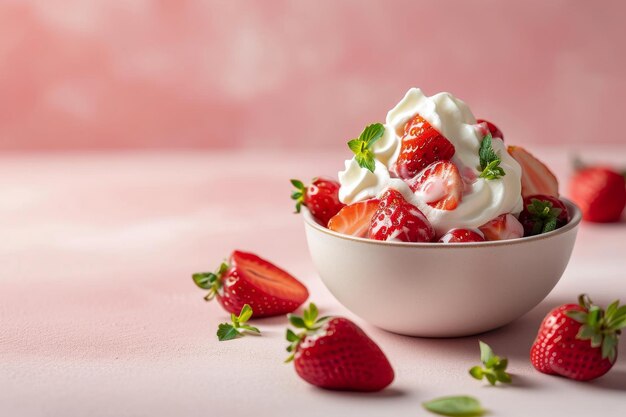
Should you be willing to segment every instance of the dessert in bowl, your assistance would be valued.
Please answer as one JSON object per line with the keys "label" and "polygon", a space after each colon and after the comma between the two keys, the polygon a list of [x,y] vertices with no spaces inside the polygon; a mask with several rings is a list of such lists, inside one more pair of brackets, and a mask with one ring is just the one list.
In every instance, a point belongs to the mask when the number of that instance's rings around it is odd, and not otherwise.
{"label": "dessert in bowl", "polygon": [[509,323],[529,311],[545,298],[559,280],[567,265],[573,248],[581,216],[576,206],[565,201],[573,217],[567,225],[557,230],[536,236],[501,241],[448,244],[385,242],[345,235],[328,229],[318,223],[308,210],[303,210],[307,241],[313,262],[324,284],[346,308],[375,326],[400,334],[427,337],[453,337],[471,335],[491,330]]}
{"label": "dessert in bowl", "polygon": [[427,97],[420,89],[412,88],[388,114],[385,122],[368,125],[358,138],[347,142],[355,157],[345,161],[345,170],[338,172],[339,182],[317,178],[308,188],[298,181],[292,181],[298,189],[292,196],[304,210],[306,236],[314,263],[324,283],[346,307],[372,324],[394,332],[417,336],[444,337],[474,334],[502,326],[530,310],[544,298],[559,280],[566,267],[574,245],[580,212],[574,204],[559,197],[557,179],[546,166],[522,147],[505,145],[502,132],[490,122],[477,120],[464,102],[445,92]]}

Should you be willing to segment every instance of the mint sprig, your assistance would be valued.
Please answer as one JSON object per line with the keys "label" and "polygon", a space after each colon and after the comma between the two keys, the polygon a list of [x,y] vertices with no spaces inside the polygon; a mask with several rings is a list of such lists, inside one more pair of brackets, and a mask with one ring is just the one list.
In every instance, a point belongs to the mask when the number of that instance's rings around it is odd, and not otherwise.
{"label": "mint sprig", "polygon": [[489,345],[479,340],[479,342],[481,357],[481,361],[484,366],[485,367],[477,366],[472,367],[469,371],[470,375],[476,379],[481,380],[485,377],[491,385],[496,385],[497,382],[506,383],[511,383],[511,376],[506,371],[508,360],[497,356]]}
{"label": "mint sprig", "polygon": [[584,311],[572,310],[565,312],[567,316],[582,324],[576,337],[581,340],[589,340],[593,348],[601,348],[603,358],[608,358],[611,363],[615,363],[618,339],[622,329],[626,328],[626,305],[619,306],[619,299],[613,302],[604,310],[600,307],[594,304],[586,294],[579,295],[579,304]]}
{"label": "mint sprig", "polygon": [[559,216],[562,212],[562,208],[555,208],[550,201],[532,198],[530,204],[527,205],[526,209],[532,216],[533,223],[532,235],[535,235],[555,230],[557,227],[557,221]]}
{"label": "mint sprig", "polygon": [[479,150],[479,157],[481,174],[479,176],[480,178],[484,178],[488,180],[496,180],[507,174],[501,166],[500,168],[501,159],[494,150],[492,144],[492,136],[489,132],[481,142]]}
{"label": "mint sprig", "polygon": [[193,281],[198,287],[202,289],[209,290],[209,292],[204,298],[206,302],[212,300],[221,288],[222,284],[221,279],[222,275],[228,270],[229,266],[226,262],[222,262],[220,266],[216,272],[206,272],[194,273],[192,276]]}
{"label": "mint sprig", "polygon": [[376,123],[367,126],[357,139],[353,139],[348,142],[348,146],[355,155],[355,159],[359,166],[367,169],[373,173],[375,169],[375,161],[374,154],[371,148],[375,142],[379,140],[383,136],[385,128],[381,123]]}
{"label": "mint sprig", "polygon": [[292,314],[287,315],[290,324],[297,329],[303,329],[298,334],[291,329],[287,329],[286,334],[286,338],[290,343],[286,349],[290,354],[285,361],[285,363],[291,362],[294,358],[296,349],[299,344],[307,335],[312,333],[319,329],[329,318],[328,316],[318,318],[319,312],[317,306],[311,302],[308,309],[304,309],[302,317]]}
{"label": "mint sprig", "polygon": [[260,334],[260,330],[245,323],[251,318],[253,311],[249,304],[245,304],[242,308],[238,316],[232,313],[231,314],[231,323],[222,323],[218,325],[217,336],[219,341],[230,340],[241,336],[244,332],[248,332]]}
{"label": "mint sprig", "polygon": [[485,411],[482,407],[480,402],[476,398],[468,396],[450,396],[435,399],[422,404],[425,409],[436,414],[447,416],[464,416],[468,417],[473,416],[480,416],[484,415]]}

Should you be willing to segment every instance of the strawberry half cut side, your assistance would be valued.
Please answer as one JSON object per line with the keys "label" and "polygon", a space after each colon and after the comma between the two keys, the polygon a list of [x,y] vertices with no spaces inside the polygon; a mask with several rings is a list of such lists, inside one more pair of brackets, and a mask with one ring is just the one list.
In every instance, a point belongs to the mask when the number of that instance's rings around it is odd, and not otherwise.
{"label": "strawberry half cut side", "polygon": [[308,297],[308,292],[305,286],[290,274],[273,264],[253,254],[235,250],[232,254],[228,263],[223,263],[215,273],[201,273],[193,274],[193,280],[200,288],[210,290],[205,298],[208,302],[215,297],[225,310],[238,315],[245,304],[249,304],[254,312],[254,317],[262,317],[280,315],[295,311]]}

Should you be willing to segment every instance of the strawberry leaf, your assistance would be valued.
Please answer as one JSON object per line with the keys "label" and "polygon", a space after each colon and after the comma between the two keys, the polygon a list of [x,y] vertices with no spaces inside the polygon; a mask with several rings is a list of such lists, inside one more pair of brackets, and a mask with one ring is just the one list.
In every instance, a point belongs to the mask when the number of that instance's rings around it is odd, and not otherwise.
{"label": "strawberry leaf", "polygon": [[582,324],[587,322],[587,313],[582,311],[574,310],[570,310],[565,312],[565,315],[571,318],[577,322]]}
{"label": "strawberry leaf", "polygon": [[427,410],[434,413],[446,416],[481,416],[485,413],[480,403],[477,399],[469,396],[456,396],[452,397],[443,397],[422,403],[423,407]]}
{"label": "strawberry leaf", "polygon": [[304,205],[306,194],[306,187],[302,181],[295,179],[291,179],[290,181],[292,185],[296,188],[291,195],[291,199],[296,200],[295,213],[300,213],[302,205]]}
{"label": "strawberry leaf", "polygon": [[606,336],[602,342],[602,358],[608,358],[611,363],[614,363],[616,355],[616,349],[618,342],[617,336],[613,335],[609,336]]}
{"label": "strawberry leaf", "polygon": [[239,323],[244,323],[248,321],[251,317],[253,313],[253,311],[250,305],[249,304],[245,304],[242,308],[238,318]]}
{"label": "strawberry leaf", "polygon": [[200,273],[195,273],[191,276],[194,282],[199,288],[204,289],[210,289],[213,283],[216,278],[215,274],[210,272],[202,272]]}
{"label": "strawberry leaf", "polygon": [[469,372],[472,377],[479,380],[486,378],[491,385],[495,385],[497,382],[510,383],[511,379],[510,375],[506,371],[508,364],[508,359],[497,356],[489,345],[479,340],[480,354],[480,358],[484,367],[476,366],[472,367]]}
{"label": "strawberry leaf", "polygon": [[217,334],[218,340],[221,341],[231,340],[237,338],[242,334],[232,325],[227,323],[221,323],[218,327]]}

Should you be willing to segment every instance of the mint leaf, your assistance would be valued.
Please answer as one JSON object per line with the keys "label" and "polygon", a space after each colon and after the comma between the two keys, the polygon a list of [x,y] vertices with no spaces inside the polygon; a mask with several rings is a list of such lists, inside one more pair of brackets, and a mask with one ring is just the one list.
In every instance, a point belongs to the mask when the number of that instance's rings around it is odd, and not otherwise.
{"label": "mint leaf", "polygon": [[218,340],[221,341],[231,340],[240,336],[239,332],[233,325],[226,323],[221,323],[218,327],[217,334]]}
{"label": "mint leaf", "polygon": [[379,123],[375,123],[366,127],[357,139],[353,139],[348,142],[348,146],[355,155],[355,160],[361,168],[365,168],[372,172],[375,170],[375,161],[374,154],[371,149],[374,143],[382,137],[384,133],[384,126]]}
{"label": "mint leaf", "polygon": [[476,398],[468,396],[451,396],[449,397],[442,397],[426,402],[422,404],[425,409],[434,413],[446,416],[481,416],[485,414],[480,403]]}
{"label": "mint leaf", "polygon": [[494,150],[492,144],[492,137],[490,133],[488,133],[481,142],[479,150],[479,158],[481,174],[478,176],[490,180],[494,180],[506,175],[505,171],[500,167],[501,159]]}

